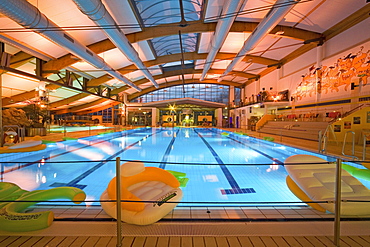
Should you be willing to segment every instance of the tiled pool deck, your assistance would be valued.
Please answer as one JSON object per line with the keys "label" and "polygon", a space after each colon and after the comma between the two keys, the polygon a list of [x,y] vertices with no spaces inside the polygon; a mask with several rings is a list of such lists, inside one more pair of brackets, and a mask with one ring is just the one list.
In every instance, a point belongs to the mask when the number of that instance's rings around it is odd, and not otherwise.
{"label": "tiled pool deck", "polygon": [[[334,219],[334,214],[321,212],[306,206],[295,206],[293,207],[178,207],[171,211],[163,220],[209,220],[252,221],[286,220],[293,219],[313,219],[317,220],[330,219]],[[57,220],[109,220],[113,219],[99,206],[91,206],[87,207],[81,206],[36,206],[31,212],[47,211],[50,210],[54,212],[55,218]],[[350,216],[352,217],[342,217],[347,218],[363,220],[368,219],[370,222],[370,217]]]}

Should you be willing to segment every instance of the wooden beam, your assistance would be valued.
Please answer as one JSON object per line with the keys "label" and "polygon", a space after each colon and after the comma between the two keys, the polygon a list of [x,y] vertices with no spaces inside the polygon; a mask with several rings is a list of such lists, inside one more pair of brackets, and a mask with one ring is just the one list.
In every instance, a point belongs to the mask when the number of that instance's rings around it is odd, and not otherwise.
{"label": "wooden beam", "polygon": [[[198,21],[191,21],[187,27],[179,27],[176,23],[169,27],[169,24],[165,24],[146,28],[143,31],[126,35],[128,39],[131,43],[134,43],[159,37],[173,35],[177,35],[180,29],[182,34],[189,33],[195,33],[214,32],[216,27],[217,23],[202,23]],[[278,26],[270,32],[273,36],[278,31],[282,31],[285,33],[281,37],[303,40],[312,39],[320,37],[320,33],[311,32],[306,30],[284,26]],[[44,66],[44,71],[58,71],[80,60],[71,54],[68,54],[60,58],[47,62]],[[235,21],[229,32],[240,32],[251,33],[258,24],[258,22],[243,22]],[[88,46],[88,47],[97,54],[116,48],[110,40],[107,39]],[[48,74],[43,75],[47,76]]]}
{"label": "wooden beam", "polygon": [[[347,30],[357,24],[369,18],[370,4],[366,4],[365,6],[343,20],[339,22],[327,30],[322,34],[322,38],[326,41],[331,39],[337,35]],[[305,44],[288,55],[279,61],[282,65],[287,63],[297,58],[307,52],[317,47],[318,42],[314,42],[309,44]],[[266,69],[259,74],[262,76],[267,75],[276,69],[276,67],[272,67]]]}

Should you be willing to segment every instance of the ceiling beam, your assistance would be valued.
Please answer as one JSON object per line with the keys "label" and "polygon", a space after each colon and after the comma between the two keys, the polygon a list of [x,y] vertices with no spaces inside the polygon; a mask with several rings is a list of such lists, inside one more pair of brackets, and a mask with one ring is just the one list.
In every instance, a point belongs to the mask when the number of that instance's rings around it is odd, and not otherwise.
{"label": "ceiling beam", "polygon": [[81,89],[71,86],[65,84],[59,81],[54,81],[43,77],[19,70],[8,67],[2,67],[4,66],[0,67],[5,71],[11,72],[19,75],[27,77],[31,79],[35,79],[41,81],[42,81],[56,85],[60,87],[64,87],[67,88],[84,93],[97,96],[101,98],[105,98],[106,99],[115,101],[115,99],[99,94],[93,92],[93,90],[89,91],[90,90],[85,90]]}
{"label": "ceiling beam", "polygon": [[[88,108],[96,106],[106,101],[105,99],[99,99],[92,102],[87,103],[82,105],[76,106],[70,108],[58,110],[54,111],[53,114],[63,114],[67,113],[80,111],[86,109],[84,108]],[[113,102],[106,105],[107,106],[98,107],[98,109],[101,108],[105,109],[113,106],[119,104],[119,102],[115,102],[111,101]],[[98,111],[94,109],[92,112]]]}
{"label": "ceiling beam", "polygon": [[[98,100],[77,106],[72,107],[67,109],[55,110],[51,110],[53,114],[62,114],[74,112],[79,112],[87,108],[95,106],[105,101],[105,99],[100,99]],[[181,80],[177,80],[179,81],[174,81],[161,84],[160,84],[158,89],[153,86],[142,90],[143,93],[137,94],[135,93],[131,95],[129,95],[128,99],[130,100],[136,97],[138,97],[144,94],[160,89],[173,86],[182,85],[183,81]],[[203,81],[202,80],[201,84],[217,84],[231,86],[237,86],[235,87],[242,86],[238,83],[237,83],[229,81],[223,81],[219,83],[214,79],[207,79]],[[185,84],[200,84],[200,82],[189,79],[185,80]],[[119,103],[117,102],[112,102],[106,107],[107,108],[101,107],[105,109],[112,106],[112,104]],[[121,90],[119,89],[111,91],[114,93],[116,93]],[[94,112],[97,110],[93,109],[95,110],[85,110],[90,112]],[[100,107],[97,108],[100,109]]]}
{"label": "ceiling beam", "polygon": [[[173,54],[159,57],[157,59],[145,62],[144,61],[145,66],[149,67],[154,66],[161,64],[177,61],[181,58],[181,54]],[[50,109],[56,108],[76,101],[88,96],[88,94],[83,93],[50,104]],[[279,63],[276,60],[249,55],[244,58],[244,61],[258,63],[267,65]],[[88,86],[97,86],[107,82],[113,78],[111,78],[104,75],[100,77],[93,79],[88,82]],[[184,53],[184,60],[192,60],[205,59],[208,54],[200,54],[193,52]],[[182,71],[173,71],[170,73],[168,72],[160,75],[154,76],[155,81],[156,80],[164,78],[171,76],[178,75]],[[248,78],[248,79],[256,77],[258,75],[236,71],[231,72],[234,76],[238,76]],[[215,58],[222,60],[232,59],[235,55],[234,53],[219,53]],[[118,71],[124,74],[125,73],[131,72],[131,70],[136,70],[136,66],[132,65],[119,69]],[[186,69],[184,71],[185,74],[191,74],[196,73],[201,74],[202,70]],[[140,85],[148,82],[147,78],[135,82],[136,85]],[[130,88],[127,86],[123,86],[119,91],[115,90],[112,92],[119,93]],[[217,70],[211,69],[209,73],[218,74],[223,70]],[[240,86],[239,84],[235,83],[235,86]]]}
{"label": "ceiling beam", "polygon": [[[173,62],[181,60],[181,54],[172,54],[158,57],[157,59],[144,62],[144,66],[150,67]],[[247,55],[242,61],[266,65],[275,64],[279,62],[278,60],[270,59],[251,55]],[[201,54],[193,52],[184,53],[184,60],[194,60],[205,59],[207,56],[206,52]],[[103,76],[90,80],[88,86],[95,86],[103,84],[112,79],[104,74]],[[217,60],[230,60],[234,58],[236,54],[234,53],[218,53],[216,57]],[[119,72],[123,74],[131,72],[137,70],[135,65],[130,65],[125,67],[118,69]],[[248,78],[257,76],[257,75],[249,73],[244,73]],[[165,78],[165,76],[161,76],[163,77],[158,77],[158,79]],[[136,84],[139,85],[141,84]]]}
{"label": "ceiling beam", "polygon": [[[365,4],[365,6],[346,18],[336,24],[327,30],[322,34],[322,38],[327,41],[339,34],[370,17],[369,13],[370,11],[370,4]],[[310,44],[305,44],[288,55],[279,61],[281,65],[285,64],[297,58],[307,52],[317,47],[320,41],[309,43]],[[276,67],[270,67],[261,72],[259,76],[264,76],[278,68]]]}
{"label": "ceiling beam", "polygon": [[[189,33],[195,33],[214,32],[217,23],[202,23],[198,21],[191,21],[187,27],[179,27],[176,23],[171,27],[168,26],[172,24],[159,25],[152,27],[146,28],[142,31],[137,33],[127,34],[127,38],[132,44],[140,41],[148,40],[159,37],[173,35],[177,35],[180,29],[182,34]],[[313,39],[321,37],[321,34],[301,29],[284,26],[277,26],[272,30],[271,34],[274,35],[278,32],[284,31],[284,34],[279,36],[303,41],[304,40]],[[44,64],[44,71],[57,71],[76,63],[79,59],[70,54],[68,54],[60,58],[48,62]],[[233,24],[229,32],[238,32],[251,33],[258,24],[258,22],[242,22],[238,21]],[[116,48],[110,40],[104,40],[88,46],[88,48],[97,54]],[[44,76],[50,75],[46,72]]]}

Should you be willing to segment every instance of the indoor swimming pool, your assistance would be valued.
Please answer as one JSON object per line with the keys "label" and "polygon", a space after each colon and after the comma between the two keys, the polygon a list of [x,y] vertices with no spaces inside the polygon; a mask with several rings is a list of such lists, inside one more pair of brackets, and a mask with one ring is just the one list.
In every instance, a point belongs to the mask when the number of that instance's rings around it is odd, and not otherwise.
{"label": "indoor swimming pool", "polygon": [[[185,173],[189,180],[186,186],[182,188],[184,195],[182,202],[179,206],[228,206],[243,205],[247,206],[266,205],[304,205],[287,187],[285,181],[287,174],[282,164],[287,157],[297,154],[313,154],[321,157],[329,161],[334,161],[334,158],[316,154],[303,150],[230,132],[225,132],[215,128],[138,128],[135,129],[49,144],[45,150],[28,153],[0,154],[1,168],[1,181],[14,183],[26,190],[34,190],[47,189],[63,186],[71,186],[83,189],[87,195],[87,200],[93,201],[98,200],[110,181],[115,175],[115,158],[120,157],[123,163],[127,160],[139,160],[144,162],[146,166],[154,166],[169,170]],[[88,202],[87,204],[99,205],[99,202]]]}

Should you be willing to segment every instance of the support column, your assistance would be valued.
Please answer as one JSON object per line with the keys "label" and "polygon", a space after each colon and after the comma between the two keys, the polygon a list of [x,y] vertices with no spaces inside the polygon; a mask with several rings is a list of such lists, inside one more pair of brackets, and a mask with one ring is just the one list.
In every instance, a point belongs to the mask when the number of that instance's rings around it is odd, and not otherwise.
{"label": "support column", "polygon": [[[3,126],[2,111],[3,107],[2,102],[2,71],[0,71],[0,136],[2,137],[4,136],[3,131]],[[4,53],[5,47],[4,43],[0,42],[0,53],[1,55],[3,51]],[[1,138],[0,145],[2,148],[3,144],[3,138]]]}
{"label": "support column", "polygon": [[217,108],[215,111],[215,115],[217,119],[217,122],[216,127],[222,127],[223,117],[223,109],[221,108]]}
{"label": "support column", "polygon": [[229,107],[233,107],[235,102],[234,103],[235,97],[235,90],[234,86],[230,86],[229,89]]}
{"label": "support column", "polygon": [[152,115],[152,121],[151,125],[152,127],[156,127],[158,122],[159,117],[157,113],[157,108],[153,108],[151,109]]}

